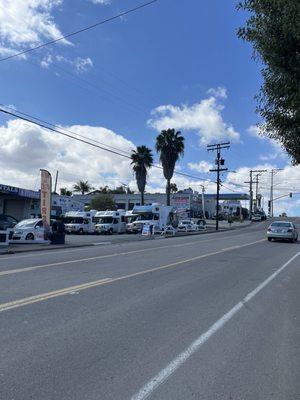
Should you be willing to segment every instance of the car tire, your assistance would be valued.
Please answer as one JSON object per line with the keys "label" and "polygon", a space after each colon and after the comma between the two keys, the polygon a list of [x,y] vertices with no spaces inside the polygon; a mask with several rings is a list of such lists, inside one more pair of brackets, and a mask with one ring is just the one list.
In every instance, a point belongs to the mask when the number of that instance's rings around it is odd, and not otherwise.
{"label": "car tire", "polygon": [[113,231],[112,227],[109,231],[109,234],[112,235],[113,235]]}
{"label": "car tire", "polygon": [[82,228],[78,231],[79,235],[83,235],[84,232]]}
{"label": "car tire", "polygon": [[272,240],[272,238],[269,237],[268,240],[270,243]]}
{"label": "car tire", "polygon": [[34,234],[32,233],[28,233],[26,236],[25,240],[31,240],[31,241],[35,239]]}

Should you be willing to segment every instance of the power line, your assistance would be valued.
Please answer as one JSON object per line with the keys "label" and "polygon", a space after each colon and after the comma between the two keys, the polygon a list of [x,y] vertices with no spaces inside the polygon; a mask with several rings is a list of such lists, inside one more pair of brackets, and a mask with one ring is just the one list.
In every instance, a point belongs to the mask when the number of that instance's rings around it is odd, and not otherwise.
{"label": "power line", "polygon": [[58,38],[27,49],[6,57],[1,59],[0,58],[0,62],[8,60],[19,56],[39,49],[56,43],[63,40],[81,33],[94,28],[122,17],[158,2],[158,0],[152,0],[146,3],[145,3],[123,12],[91,25],[90,25],[78,30],[62,36]]}
{"label": "power line", "polygon": [[[117,155],[132,160],[129,151],[128,153],[116,148],[111,149],[107,148],[108,146],[101,143],[101,145],[97,144],[96,140],[84,136],[63,128],[62,129],[56,125],[24,113],[14,110],[16,112],[13,112],[0,108],[0,112],[2,112],[6,114],[25,121],[38,126],[45,129],[58,133],[64,136],[78,141]],[[175,170],[174,173],[180,175],[194,179],[202,181],[208,181],[214,183],[216,183],[207,178],[199,177]],[[152,166],[161,170],[164,169],[160,166],[156,164]],[[73,135],[77,135],[79,137],[74,137]],[[90,140],[94,141],[96,143],[92,143]],[[61,130],[63,130],[69,133],[66,133]],[[8,109],[10,107],[4,106]]]}
{"label": "power line", "polygon": [[[75,135],[83,139],[94,142],[109,149],[111,149],[117,152],[121,152],[124,153],[129,156],[131,152],[124,151],[120,149],[103,143],[97,140],[87,136],[82,135],[65,128],[59,127],[58,126],[54,124],[39,118],[26,113],[22,112],[18,110],[18,114],[42,123],[51,126],[55,128],[59,128],[59,130],[62,130],[69,133],[73,135]],[[17,111],[14,108],[4,105],[0,103],[0,106],[9,109],[13,111]],[[2,110],[0,110],[0,111],[4,111]]]}

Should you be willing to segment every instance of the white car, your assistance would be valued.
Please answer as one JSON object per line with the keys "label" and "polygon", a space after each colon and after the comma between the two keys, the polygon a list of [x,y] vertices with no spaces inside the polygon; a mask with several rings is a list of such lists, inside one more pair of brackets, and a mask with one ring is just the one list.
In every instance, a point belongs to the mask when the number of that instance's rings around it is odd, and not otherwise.
{"label": "white car", "polygon": [[251,218],[252,221],[262,221],[262,215],[260,214],[253,214]]}
{"label": "white car", "polygon": [[18,241],[22,241],[24,240],[29,241],[44,240],[44,230],[43,223],[42,219],[38,218],[33,218],[35,219],[27,219],[20,222],[16,225],[15,226],[13,230],[12,240]]}
{"label": "white car", "polygon": [[180,232],[190,232],[197,231],[199,230],[199,226],[192,221],[190,220],[181,220],[179,224],[177,229],[179,233]]}

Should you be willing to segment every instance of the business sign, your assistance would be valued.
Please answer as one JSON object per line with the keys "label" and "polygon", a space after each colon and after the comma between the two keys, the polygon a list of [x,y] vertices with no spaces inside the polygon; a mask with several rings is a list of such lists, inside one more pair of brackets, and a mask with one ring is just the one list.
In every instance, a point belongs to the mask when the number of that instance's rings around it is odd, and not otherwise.
{"label": "business sign", "polygon": [[171,198],[171,205],[177,208],[178,209],[189,209],[190,207],[190,203],[189,196],[175,196]]}
{"label": "business sign", "polygon": [[1,184],[0,185],[0,192],[4,193],[13,194],[18,194],[18,189],[17,187],[9,186]]}
{"label": "business sign", "polygon": [[50,227],[51,204],[51,200],[52,184],[51,174],[48,171],[44,170],[41,170],[41,190],[40,194],[41,198],[41,216],[45,230]]}

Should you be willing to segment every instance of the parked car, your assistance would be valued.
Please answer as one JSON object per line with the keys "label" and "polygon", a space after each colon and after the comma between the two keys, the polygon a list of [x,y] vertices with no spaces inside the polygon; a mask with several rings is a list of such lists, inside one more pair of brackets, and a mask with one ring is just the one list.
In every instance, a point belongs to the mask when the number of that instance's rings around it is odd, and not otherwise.
{"label": "parked car", "polygon": [[189,232],[198,231],[199,229],[198,225],[193,222],[194,221],[188,220],[181,220],[177,228],[178,232]]}
{"label": "parked car", "polygon": [[198,227],[199,230],[205,230],[206,228],[206,221],[203,219],[199,219],[196,223]]}
{"label": "parked car", "polygon": [[33,218],[35,219],[27,219],[20,222],[14,227],[13,231],[12,240],[22,240],[31,241],[40,240],[44,239],[44,230],[43,223],[42,219],[38,218]]}
{"label": "parked car", "polygon": [[262,215],[258,213],[254,213],[256,214],[252,214],[251,219],[251,221],[262,221]]}
{"label": "parked car", "polygon": [[292,222],[286,221],[273,221],[267,230],[267,235],[268,241],[271,241],[277,239],[287,240],[291,242],[296,242],[298,239],[298,232],[295,226]]}
{"label": "parked car", "polygon": [[8,215],[2,214],[0,216],[0,232],[1,230],[5,231],[8,229],[10,230],[9,235],[9,239],[11,239],[13,234],[13,229],[18,222],[14,217]]}

